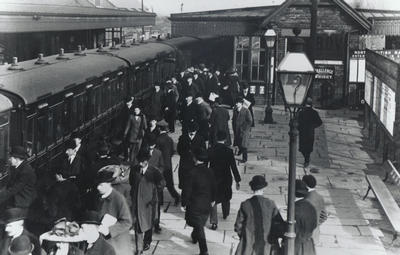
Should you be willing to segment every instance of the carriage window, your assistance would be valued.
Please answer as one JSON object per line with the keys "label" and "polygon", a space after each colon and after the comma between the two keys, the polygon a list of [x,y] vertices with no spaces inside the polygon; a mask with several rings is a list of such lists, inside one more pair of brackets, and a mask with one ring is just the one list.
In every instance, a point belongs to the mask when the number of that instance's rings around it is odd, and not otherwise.
{"label": "carriage window", "polygon": [[29,116],[27,120],[27,127],[26,138],[26,142],[27,152],[30,158],[34,153],[36,153],[34,146],[33,148],[34,140],[35,123],[34,119],[35,120],[34,116]]}
{"label": "carriage window", "polygon": [[79,95],[75,98],[76,104],[76,113],[74,114],[75,118],[75,127],[80,127],[84,122],[84,108],[85,110],[84,103],[84,95],[83,93]]}
{"label": "carriage window", "polygon": [[38,153],[44,150],[46,146],[46,142],[47,134],[46,136],[47,130],[47,116],[41,115],[43,116],[38,117],[37,119],[37,123],[36,128],[37,126],[36,133],[36,144],[35,151]]}
{"label": "carriage window", "polygon": [[72,114],[72,99],[70,98],[66,98],[64,102],[63,113],[64,131],[64,135],[65,135],[69,134],[72,130],[73,126]]}
{"label": "carriage window", "polygon": [[54,135],[53,137],[54,131],[53,127],[54,123],[54,113],[51,111],[49,111],[47,117],[47,132],[45,133],[46,141],[46,145],[49,145],[55,142]]}
{"label": "carriage window", "polygon": [[91,117],[95,117],[98,116],[101,112],[101,107],[102,103],[101,98],[101,86],[100,88],[99,86],[94,89],[93,98],[94,98],[93,102],[93,105],[95,110],[94,112],[94,116]]}
{"label": "carriage window", "polygon": [[53,130],[54,138],[55,142],[56,142],[62,138],[63,134],[63,104],[61,103],[53,107],[52,111],[53,113]]}
{"label": "carriage window", "polygon": [[5,166],[7,162],[7,152],[9,145],[9,117],[8,113],[1,113],[0,116],[0,166],[0,172],[1,176],[5,170]]}
{"label": "carriage window", "polygon": [[89,91],[88,89],[85,95],[85,122],[87,122],[91,120],[93,116],[94,109],[94,105],[93,103],[94,99],[92,90],[90,89]]}

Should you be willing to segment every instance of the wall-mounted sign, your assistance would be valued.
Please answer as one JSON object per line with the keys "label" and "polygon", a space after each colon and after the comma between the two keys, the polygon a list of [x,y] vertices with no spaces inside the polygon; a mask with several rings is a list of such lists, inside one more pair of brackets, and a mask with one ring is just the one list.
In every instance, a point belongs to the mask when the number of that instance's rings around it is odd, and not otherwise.
{"label": "wall-mounted sign", "polygon": [[373,87],[374,78],[370,71],[366,71],[365,74],[365,81],[364,98],[366,103],[372,107],[371,102],[371,91]]}
{"label": "wall-mounted sign", "polygon": [[250,94],[255,94],[256,92],[256,86],[252,85],[250,87]]}
{"label": "wall-mounted sign", "polygon": [[259,86],[259,94],[261,95],[265,94],[265,90],[264,86]]}
{"label": "wall-mounted sign", "polygon": [[380,119],[381,121],[392,136],[393,136],[393,131],[395,119],[396,109],[396,105],[395,98],[396,94],[389,86],[382,82],[381,89],[382,89],[381,96],[381,108]]}
{"label": "wall-mounted sign", "polygon": [[333,80],[334,78],[334,70],[335,70],[333,66],[316,66],[315,69],[316,73],[315,75],[315,79]]}

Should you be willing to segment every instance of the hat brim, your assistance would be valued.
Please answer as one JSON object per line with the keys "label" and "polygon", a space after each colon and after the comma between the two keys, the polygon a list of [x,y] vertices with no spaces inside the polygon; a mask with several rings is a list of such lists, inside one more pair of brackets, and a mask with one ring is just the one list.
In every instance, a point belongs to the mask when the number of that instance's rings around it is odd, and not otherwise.
{"label": "hat brim", "polygon": [[80,225],[85,224],[97,225],[101,225],[101,222],[99,222],[91,220],[83,220],[85,221],[81,221],[80,224]]}
{"label": "hat brim", "polygon": [[255,184],[251,181],[250,180],[249,185],[253,191],[259,190],[266,187],[269,184],[266,182]]}

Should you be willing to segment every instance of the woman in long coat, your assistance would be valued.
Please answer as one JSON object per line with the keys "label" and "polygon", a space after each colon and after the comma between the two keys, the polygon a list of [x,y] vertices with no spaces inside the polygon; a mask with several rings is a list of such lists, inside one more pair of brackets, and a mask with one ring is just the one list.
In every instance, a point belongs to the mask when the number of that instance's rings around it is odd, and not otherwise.
{"label": "woman in long coat", "polygon": [[188,176],[186,182],[185,192],[183,198],[182,205],[186,207],[186,211],[185,218],[188,225],[193,227],[193,231],[191,235],[193,243],[199,242],[200,255],[204,255],[208,254],[204,227],[208,218],[213,201],[215,201],[216,189],[216,183],[211,169],[207,167],[207,163],[206,162],[208,157],[206,149],[200,147],[194,151],[195,165]]}

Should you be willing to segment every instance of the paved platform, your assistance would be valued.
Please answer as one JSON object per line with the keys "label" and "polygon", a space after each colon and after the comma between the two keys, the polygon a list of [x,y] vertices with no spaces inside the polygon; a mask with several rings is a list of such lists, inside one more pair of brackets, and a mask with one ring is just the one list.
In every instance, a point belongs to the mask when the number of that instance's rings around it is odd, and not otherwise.
{"label": "paved platform", "polygon": [[[392,237],[390,225],[372,193],[365,201],[361,199],[367,188],[364,171],[372,167],[379,168],[379,162],[375,162],[373,155],[364,149],[363,142],[362,128],[357,120],[359,112],[344,110],[324,111],[319,111],[324,123],[316,132],[315,144],[310,166],[306,169],[302,168],[303,159],[301,154],[297,152],[297,174],[300,179],[306,172],[312,172],[318,182],[317,190],[324,196],[329,216],[327,221],[321,225],[321,239],[317,247],[317,254],[375,255],[394,254],[400,254],[400,247],[389,243]],[[269,184],[264,195],[274,200],[279,207],[286,207],[287,195],[288,141],[288,116],[282,108],[276,107],[274,111],[274,120],[278,123],[271,125],[265,125],[261,123],[263,116],[263,109],[255,108],[256,127],[252,127],[249,152],[249,161],[245,164],[239,164],[239,169],[242,177],[241,188],[238,192],[233,188],[233,198],[231,202],[231,214],[226,220],[222,220],[221,209],[219,207],[219,222],[217,231],[210,230],[207,225],[206,234],[210,254],[217,255],[225,255],[234,254],[238,240],[233,230],[234,222],[241,202],[252,196],[248,183],[254,174],[264,174]],[[165,192],[165,202],[161,219],[162,234],[154,234],[152,248],[144,254],[176,255],[181,254],[199,254],[198,246],[191,243],[190,234],[193,229],[185,224],[184,214],[179,207],[175,207],[170,196]],[[178,156],[174,156],[173,161],[175,166],[178,161]],[[172,136],[176,142],[179,133]],[[177,185],[177,170],[174,177]]]}

